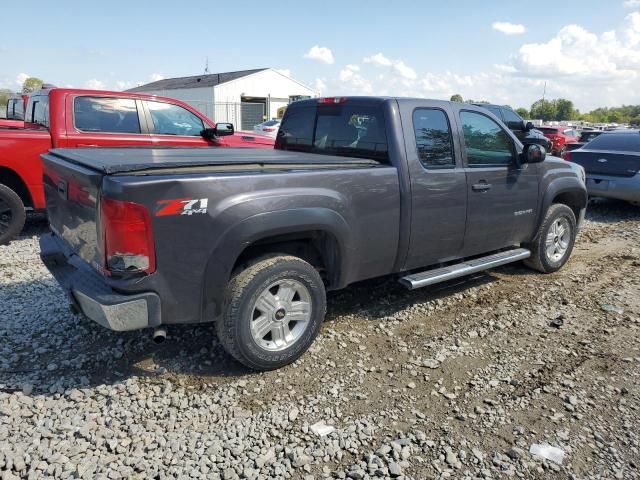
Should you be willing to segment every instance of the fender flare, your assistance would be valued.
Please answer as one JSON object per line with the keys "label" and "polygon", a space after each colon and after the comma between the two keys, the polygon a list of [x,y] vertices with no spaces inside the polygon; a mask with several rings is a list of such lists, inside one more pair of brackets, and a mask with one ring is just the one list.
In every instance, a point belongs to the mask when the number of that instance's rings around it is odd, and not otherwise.
{"label": "fender flare", "polygon": [[588,196],[586,188],[576,177],[561,177],[553,180],[549,183],[542,198],[536,225],[537,231],[554,199],[559,195],[566,194],[570,194],[576,201],[575,205],[581,210],[586,208],[588,200]]}
{"label": "fender flare", "polygon": [[337,286],[341,287],[347,284],[354,274],[357,263],[357,252],[353,245],[351,230],[345,219],[336,211],[326,208],[298,208],[260,213],[246,218],[232,226],[221,235],[209,256],[203,280],[202,301],[202,321],[211,321],[222,315],[225,291],[232,273],[233,266],[243,251],[252,244],[258,241],[282,234],[321,231],[331,234],[336,240],[338,249],[337,258]]}

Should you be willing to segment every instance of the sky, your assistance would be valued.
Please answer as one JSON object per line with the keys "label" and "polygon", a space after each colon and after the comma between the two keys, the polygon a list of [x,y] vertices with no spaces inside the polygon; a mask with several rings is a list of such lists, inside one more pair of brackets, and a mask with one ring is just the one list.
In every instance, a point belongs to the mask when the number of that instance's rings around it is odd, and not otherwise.
{"label": "sky", "polygon": [[456,92],[466,98],[526,108],[542,96],[546,84],[546,99],[569,98],[582,112],[598,107],[640,103],[640,0],[575,0],[526,2],[509,0],[384,1],[326,0],[322,2],[278,1],[186,2],[137,0],[101,2],[66,0],[50,1],[9,2],[0,9],[0,87],[18,91],[25,76],[36,76],[54,85],[120,90],[158,79],[203,74],[207,57],[211,73],[266,67],[279,69],[324,95],[389,95],[447,99]]}

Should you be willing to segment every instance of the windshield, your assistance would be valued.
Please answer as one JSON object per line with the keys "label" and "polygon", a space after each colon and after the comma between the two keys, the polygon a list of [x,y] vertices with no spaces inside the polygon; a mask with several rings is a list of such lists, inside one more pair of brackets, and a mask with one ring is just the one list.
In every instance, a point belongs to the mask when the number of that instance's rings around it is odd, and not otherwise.
{"label": "windshield", "polygon": [[558,130],[555,128],[537,127],[537,131],[538,130],[546,134],[558,134]]}
{"label": "windshield", "polygon": [[280,149],[340,156],[366,158],[387,162],[388,156],[384,117],[382,109],[378,106],[339,104],[313,104],[307,103],[301,106],[291,105],[287,111],[280,128],[276,142],[276,148]]}

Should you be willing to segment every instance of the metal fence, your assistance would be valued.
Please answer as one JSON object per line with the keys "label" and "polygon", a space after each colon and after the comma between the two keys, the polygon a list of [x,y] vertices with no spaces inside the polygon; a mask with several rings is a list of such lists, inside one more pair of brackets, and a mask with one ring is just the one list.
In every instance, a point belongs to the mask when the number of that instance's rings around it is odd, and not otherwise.
{"label": "metal fence", "polygon": [[241,102],[215,102],[189,101],[184,101],[197,109],[214,122],[226,122],[233,123],[237,129],[243,130],[252,131],[254,126],[267,120],[266,115],[266,105],[263,103]]}

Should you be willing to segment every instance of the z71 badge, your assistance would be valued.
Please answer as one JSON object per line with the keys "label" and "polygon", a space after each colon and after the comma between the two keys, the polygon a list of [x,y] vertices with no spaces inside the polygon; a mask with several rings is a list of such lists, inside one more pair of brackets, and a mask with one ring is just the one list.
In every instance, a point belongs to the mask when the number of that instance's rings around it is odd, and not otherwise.
{"label": "z71 badge", "polygon": [[156,207],[155,216],[184,215],[205,214],[207,213],[208,199],[206,198],[201,199],[183,198],[178,199],[162,200],[157,202]]}

